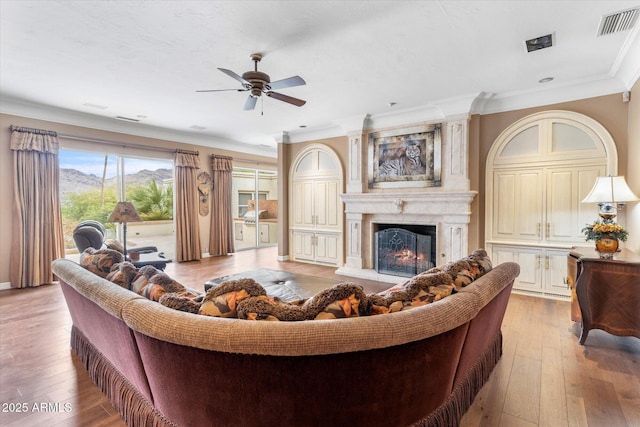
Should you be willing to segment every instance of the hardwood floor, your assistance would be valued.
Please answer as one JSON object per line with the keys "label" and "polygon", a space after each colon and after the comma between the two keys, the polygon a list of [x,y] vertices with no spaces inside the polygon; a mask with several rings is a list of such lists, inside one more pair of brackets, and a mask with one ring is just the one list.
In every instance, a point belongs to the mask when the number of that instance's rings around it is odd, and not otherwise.
{"label": "hardwood floor", "polygon": [[[569,321],[570,309],[568,302],[542,299],[514,294],[510,299],[503,325],[504,355],[460,424],[464,427],[487,426],[583,426],[640,427],[640,340],[632,337],[616,337],[599,330],[591,331],[585,346],[578,345],[579,326]],[[69,348],[71,320],[58,285],[46,285],[38,288],[0,291],[0,426],[125,426],[117,412],[92,382],[79,360]],[[300,263],[276,261],[276,248],[265,248],[238,253],[230,257],[209,258],[199,262],[168,264],[166,272],[184,285],[203,291],[204,282],[213,278],[258,268],[269,268],[322,277],[342,279],[362,283],[368,293],[388,288],[389,284],[335,276],[334,268]]]}

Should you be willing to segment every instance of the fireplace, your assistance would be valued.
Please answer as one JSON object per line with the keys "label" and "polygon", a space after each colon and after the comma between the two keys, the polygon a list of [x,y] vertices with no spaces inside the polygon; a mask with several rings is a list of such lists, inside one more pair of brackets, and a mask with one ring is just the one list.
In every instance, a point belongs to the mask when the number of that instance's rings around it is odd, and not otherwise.
{"label": "fireplace", "polygon": [[374,258],[375,262],[375,269],[377,273],[395,276],[410,277],[427,270],[435,266],[436,244],[436,226],[416,225],[377,224],[374,238],[375,246]]}
{"label": "fireplace", "polygon": [[[344,229],[345,265],[339,268],[336,274],[392,283],[398,283],[397,273],[388,274],[375,271],[379,260],[375,253],[376,233],[382,224],[401,224],[399,228],[416,225],[432,225],[432,233],[417,232],[431,236],[429,263],[441,265],[468,255],[468,250],[472,201],[478,192],[470,190],[468,159],[469,150],[468,131],[469,114],[465,113],[456,114],[458,103],[436,112],[425,112],[430,120],[442,121],[442,114],[448,115],[442,129],[441,166],[441,187],[418,188],[407,182],[397,182],[393,188],[368,189],[368,166],[373,160],[367,157],[367,130],[390,129],[409,122],[404,114],[401,122],[386,121],[386,117],[366,117],[363,129],[358,128],[362,123],[358,120],[349,136],[349,149],[346,190],[341,196],[345,206],[345,225]],[[426,120],[422,112],[417,113],[415,123]]]}

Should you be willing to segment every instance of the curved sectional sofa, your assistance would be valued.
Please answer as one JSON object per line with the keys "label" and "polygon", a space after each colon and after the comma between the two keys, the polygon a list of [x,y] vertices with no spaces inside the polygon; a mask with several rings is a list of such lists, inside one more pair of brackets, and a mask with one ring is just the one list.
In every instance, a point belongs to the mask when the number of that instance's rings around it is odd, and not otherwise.
{"label": "curved sectional sofa", "polygon": [[344,319],[291,322],[255,321],[203,316],[171,309],[127,290],[92,273],[70,260],[54,260],[53,271],[58,276],[73,322],[71,345],[83,362],[93,380],[108,397],[128,424],[134,426],[166,425],[195,426],[408,426],[456,426],[502,355],[501,325],[513,283],[520,271],[516,263],[501,264],[459,291],[439,301],[397,313]]}

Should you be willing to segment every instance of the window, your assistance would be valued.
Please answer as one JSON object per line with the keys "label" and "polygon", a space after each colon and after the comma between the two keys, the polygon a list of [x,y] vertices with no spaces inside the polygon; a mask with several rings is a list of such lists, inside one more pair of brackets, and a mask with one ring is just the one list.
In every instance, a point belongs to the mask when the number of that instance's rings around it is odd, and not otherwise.
{"label": "window", "polygon": [[[238,191],[238,217],[243,218],[247,212],[250,206],[252,201],[256,200],[255,192],[249,191]],[[258,200],[266,200],[268,193],[266,192],[258,192]]]}
{"label": "window", "polygon": [[154,245],[170,259],[174,253],[173,198],[173,160],[155,159],[61,149],[60,154],[60,195],[66,255],[70,257],[78,256],[73,236],[73,230],[79,222],[86,220],[94,220],[103,224],[107,231],[107,239],[122,240],[121,225],[106,222],[118,201],[127,200],[133,203],[144,222],[139,223],[128,223],[127,228],[127,247]]}
{"label": "window", "polygon": [[234,220],[234,229],[235,249],[239,250],[277,244],[277,224],[278,218],[277,214],[278,206],[277,172],[243,168],[234,168],[232,176],[233,205],[232,209],[236,216]]}

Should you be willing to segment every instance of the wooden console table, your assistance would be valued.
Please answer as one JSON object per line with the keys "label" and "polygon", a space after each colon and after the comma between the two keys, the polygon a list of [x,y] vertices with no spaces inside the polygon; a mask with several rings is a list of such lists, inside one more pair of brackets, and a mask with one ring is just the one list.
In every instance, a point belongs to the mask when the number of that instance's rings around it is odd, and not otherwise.
{"label": "wooden console table", "polygon": [[568,283],[572,290],[572,320],[581,322],[580,344],[584,344],[591,329],[601,329],[614,335],[623,336],[634,336],[640,338],[640,255],[625,249],[612,259],[601,259],[594,248],[576,247],[568,254]]}

